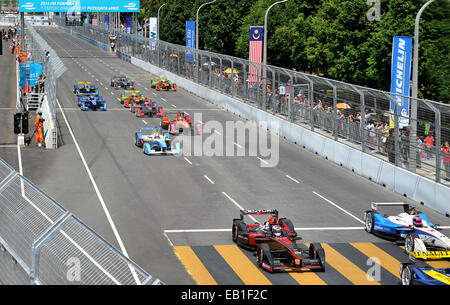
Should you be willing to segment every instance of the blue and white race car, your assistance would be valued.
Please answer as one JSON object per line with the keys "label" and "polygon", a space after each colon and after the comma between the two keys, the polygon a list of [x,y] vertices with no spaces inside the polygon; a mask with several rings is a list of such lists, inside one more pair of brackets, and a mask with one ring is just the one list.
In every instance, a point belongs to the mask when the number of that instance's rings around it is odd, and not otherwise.
{"label": "blue and white race car", "polygon": [[99,94],[98,88],[90,82],[77,82],[77,83],[74,87],[73,93],[77,95],[78,96],[88,96],[92,94],[97,95]]}
{"label": "blue and white race car", "polygon": [[97,96],[91,95],[89,96],[79,96],[78,99],[78,104],[81,108],[82,111],[85,111],[91,109],[95,111],[97,110],[101,110],[106,111],[107,109],[107,103],[104,101],[102,96]]}
{"label": "blue and white race car", "polygon": [[[431,255],[429,257],[437,258],[434,252],[429,251],[439,251],[440,258],[445,258],[450,257],[450,239],[446,236],[438,232],[440,226],[432,224],[424,213],[417,211],[415,207],[405,203],[371,203],[371,210],[364,212],[364,218],[366,231],[393,240],[405,240],[405,251],[408,255],[412,252],[420,253],[425,251]],[[404,211],[394,216],[381,215],[377,209],[384,206],[402,206]],[[422,255],[422,258],[427,258],[427,255]]]}
{"label": "blue and white race car", "polygon": [[400,264],[400,276],[402,285],[450,285],[450,268],[441,268],[437,269],[429,267],[424,267],[420,268],[416,267],[415,262],[415,258],[410,255],[411,262],[403,263]]}
{"label": "blue and white race car", "polygon": [[142,127],[139,131],[135,133],[135,145],[142,148],[145,155],[162,154],[178,154],[180,151],[180,143],[176,143],[174,148],[172,145],[172,140],[168,132],[163,133],[162,127]]}

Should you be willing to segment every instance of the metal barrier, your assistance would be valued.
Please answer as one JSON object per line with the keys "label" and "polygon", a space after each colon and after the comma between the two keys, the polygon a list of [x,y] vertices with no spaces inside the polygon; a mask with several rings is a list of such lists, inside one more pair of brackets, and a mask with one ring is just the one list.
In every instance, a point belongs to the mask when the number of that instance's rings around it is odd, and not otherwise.
{"label": "metal barrier", "polygon": [[52,135],[48,142],[51,144],[46,147],[56,149],[58,144],[57,141],[56,106],[56,98],[58,78],[67,70],[63,63],[56,53],[41,36],[40,36],[29,22],[26,19],[24,23],[25,27],[25,37],[21,47],[23,51],[28,51],[30,55],[29,61],[34,62],[43,62],[43,74],[45,77],[43,92],[46,95],[50,112],[48,117],[51,118],[47,129],[52,129],[47,133]]}
{"label": "metal barrier", "polygon": [[128,285],[163,284],[159,279],[155,279],[135,263],[125,256],[83,223],[63,207],[40,190],[30,181],[18,173],[0,158],[0,282],[4,284],[35,284],[56,285],[65,284],[102,285],[107,284]]}
{"label": "metal barrier", "polygon": [[[408,123],[417,123],[417,139],[410,139],[408,127],[400,128],[399,121],[405,118],[393,111],[392,120],[397,123],[391,126],[390,119],[391,114],[390,107],[391,100],[396,105],[396,98],[407,99],[412,103],[412,98],[378,90],[350,84],[318,76],[268,65],[266,66],[235,57],[204,51],[187,48],[183,46],[131,35],[116,31],[117,39],[116,49],[118,57],[127,61],[132,56],[209,88],[220,92],[294,123],[314,131],[412,172],[446,185],[450,185],[450,154],[441,150],[443,144],[450,139],[450,105],[417,98],[417,119]],[[80,34],[105,44],[109,43],[109,32],[101,28],[89,25],[71,28],[72,33]],[[56,17],[55,22],[65,29],[65,24]]]}

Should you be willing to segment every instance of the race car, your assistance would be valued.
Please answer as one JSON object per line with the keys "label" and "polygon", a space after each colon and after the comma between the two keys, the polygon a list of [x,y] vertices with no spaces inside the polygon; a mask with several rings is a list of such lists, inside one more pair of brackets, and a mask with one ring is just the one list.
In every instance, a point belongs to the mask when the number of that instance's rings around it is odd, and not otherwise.
{"label": "race car", "polygon": [[416,267],[416,262],[414,257],[410,256],[410,262],[402,263],[400,265],[400,276],[402,285],[450,285],[450,268],[439,268],[437,269],[429,267],[421,267],[423,268]]}
{"label": "race car", "polygon": [[[313,271],[325,271],[325,253],[322,247],[319,243],[311,243],[309,247],[295,242],[302,239],[297,234],[291,221],[286,218],[278,218],[278,211],[274,209],[268,210],[241,210],[240,219],[233,219],[232,232],[232,240],[240,246],[250,250],[256,250],[256,258],[258,266],[270,272],[283,271],[309,270]],[[256,223],[252,224],[246,224],[243,217],[247,215],[271,215],[271,218],[263,224]]]}
{"label": "race car", "polygon": [[90,82],[77,82],[77,83],[74,87],[73,93],[77,95],[78,96],[88,96],[92,94],[96,95],[96,97],[99,93],[98,88]]}
{"label": "race car", "polygon": [[135,82],[133,81],[129,78],[124,75],[119,75],[117,76],[113,76],[111,79],[111,87],[118,89],[122,88],[126,90],[129,89],[135,90]]}
{"label": "race car", "polygon": [[[430,222],[425,214],[419,211],[413,206],[406,203],[371,203],[371,210],[364,212],[365,231],[393,240],[405,241],[405,251],[408,255],[412,252],[425,252],[438,250],[450,250],[450,239],[439,232],[439,225],[435,225]],[[378,211],[379,207],[395,207],[402,206],[404,211],[394,216],[381,215]],[[421,256],[426,259],[426,253]],[[444,252],[442,258],[447,257]]]}
{"label": "race car", "polygon": [[177,85],[166,79],[161,79],[160,81],[156,83],[156,90],[159,91],[176,91],[177,89]]}
{"label": "race car", "polygon": [[[171,134],[174,135],[183,132],[184,129],[188,129],[193,130],[192,124],[192,120],[189,114],[185,112],[181,112],[179,111],[177,112],[164,112],[161,116],[161,127],[165,129],[168,129]],[[174,116],[170,116],[171,118],[168,116],[172,114],[176,114]],[[161,109],[162,113],[163,109]]]}
{"label": "race car", "polygon": [[143,149],[144,154],[148,155],[161,154],[178,154],[180,151],[180,143],[176,143],[175,148],[172,147],[171,139],[169,133],[163,133],[162,127],[142,127],[139,131],[135,133],[135,145]]}
{"label": "race car", "polygon": [[101,110],[106,111],[107,109],[107,103],[104,101],[102,96],[98,96],[90,95],[92,96],[84,97],[79,97],[79,104],[81,108],[82,111],[85,111],[91,109],[95,111],[97,110]]}
{"label": "race car", "polygon": [[158,107],[157,103],[155,101],[151,101],[151,98],[150,101],[136,105],[132,106],[131,110],[133,113],[133,107],[134,109],[134,113],[135,113],[137,117],[141,117],[146,116],[152,117],[156,116],[161,113],[161,107]]}
{"label": "race car", "polygon": [[168,79],[161,77],[156,77],[152,79],[151,80],[151,88],[156,88],[156,85],[161,81],[165,81]]}
{"label": "race car", "polygon": [[126,99],[132,98],[136,98],[140,92],[141,91],[135,91],[125,90],[121,95],[121,104],[124,104]]}
{"label": "race car", "polygon": [[135,97],[130,97],[124,101],[124,107],[129,108],[130,108],[132,113],[134,113],[138,107],[147,103],[148,104],[150,104],[151,100],[151,98],[144,97],[146,96],[144,95],[140,95]]}

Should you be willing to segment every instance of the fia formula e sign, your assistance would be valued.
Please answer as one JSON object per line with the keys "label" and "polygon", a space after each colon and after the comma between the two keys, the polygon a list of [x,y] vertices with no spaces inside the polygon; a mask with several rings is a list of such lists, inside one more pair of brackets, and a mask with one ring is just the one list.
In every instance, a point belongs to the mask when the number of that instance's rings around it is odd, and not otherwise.
{"label": "fia formula e sign", "polygon": [[140,9],[140,0],[64,0],[56,0],[52,1],[38,0],[19,0],[19,12],[85,12],[134,12],[138,13]]}

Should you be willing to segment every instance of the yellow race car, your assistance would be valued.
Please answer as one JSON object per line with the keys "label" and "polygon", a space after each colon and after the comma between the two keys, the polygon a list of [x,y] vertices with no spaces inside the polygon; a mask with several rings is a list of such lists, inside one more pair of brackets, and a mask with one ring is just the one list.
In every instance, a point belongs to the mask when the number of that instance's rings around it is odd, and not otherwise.
{"label": "yellow race car", "polygon": [[161,82],[161,81],[165,81],[168,79],[161,77],[156,77],[152,79],[151,80],[151,86],[152,88],[156,88],[157,84]]}
{"label": "yellow race car", "polygon": [[130,97],[133,98],[137,98],[140,91],[135,91],[125,90],[124,93],[121,94],[121,104],[124,104],[125,100],[129,99]]}

